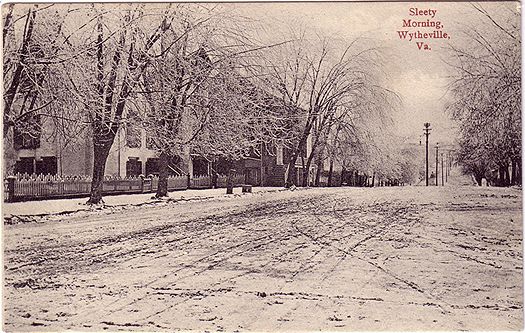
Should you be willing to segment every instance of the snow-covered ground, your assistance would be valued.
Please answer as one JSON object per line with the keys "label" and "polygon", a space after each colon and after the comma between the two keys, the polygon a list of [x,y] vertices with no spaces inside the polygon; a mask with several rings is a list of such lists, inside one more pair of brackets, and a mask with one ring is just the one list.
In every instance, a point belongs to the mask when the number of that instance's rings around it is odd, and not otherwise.
{"label": "snow-covered ground", "polygon": [[448,185],[444,187],[331,188],[295,191],[261,192],[240,196],[213,196],[204,200],[161,202],[142,205],[113,206],[102,209],[39,217],[30,222],[4,225],[4,294],[4,327],[5,331],[108,330],[169,331],[180,330],[240,331],[453,330],[517,330],[523,326],[522,191],[518,189]]}

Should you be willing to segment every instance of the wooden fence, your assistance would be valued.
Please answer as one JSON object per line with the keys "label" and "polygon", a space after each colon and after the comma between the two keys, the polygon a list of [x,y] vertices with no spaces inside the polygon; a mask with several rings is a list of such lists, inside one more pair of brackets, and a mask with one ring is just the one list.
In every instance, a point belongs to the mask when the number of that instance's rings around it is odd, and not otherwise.
{"label": "wooden fence", "polygon": [[[184,190],[188,189],[189,176],[184,175],[179,176],[172,176],[168,177],[168,191],[180,190]],[[143,192],[153,192],[157,191],[159,178],[154,176],[150,178],[145,178],[144,188]]]}
{"label": "wooden fence", "polygon": [[[245,183],[245,179],[244,175],[240,174],[235,174],[232,176],[233,186],[240,186],[244,184]],[[227,183],[228,177],[227,175],[219,175],[217,178],[217,187],[222,188],[223,188],[227,187]]]}
{"label": "wooden fence", "polygon": [[[37,176],[33,175],[21,175],[8,176],[4,181],[4,200],[8,202],[58,198],[67,198],[88,196],[91,188],[91,178],[87,176],[63,176],[41,175]],[[158,177],[145,178],[143,177],[129,177],[123,178],[106,176],[103,182],[103,195],[142,193],[155,192],[158,187]],[[186,175],[168,177],[168,191],[192,189],[207,189],[212,188],[212,176],[199,176],[191,178]],[[234,186],[241,186],[244,182],[244,176],[235,174],[233,177],[233,182]],[[227,176],[220,175],[217,179],[217,187],[226,187],[227,181]]]}
{"label": "wooden fence", "polygon": [[191,178],[190,181],[190,188],[197,189],[211,188],[212,186],[212,180],[211,176],[196,176],[198,177]]}

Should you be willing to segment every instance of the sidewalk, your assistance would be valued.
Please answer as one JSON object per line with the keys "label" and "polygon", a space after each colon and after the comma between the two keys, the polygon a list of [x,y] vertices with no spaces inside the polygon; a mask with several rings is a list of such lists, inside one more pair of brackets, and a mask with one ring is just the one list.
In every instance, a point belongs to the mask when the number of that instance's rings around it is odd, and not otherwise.
{"label": "sidewalk", "polygon": [[[5,203],[2,204],[2,213],[4,218],[12,216],[48,215],[82,211],[88,211],[94,208],[85,204],[88,200],[87,196],[82,198],[62,199]],[[133,194],[105,196],[103,198],[106,206],[115,206],[136,205],[158,201],[157,199],[151,199],[156,193],[142,193],[140,194]],[[212,198],[217,197],[226,196],[226,188],[220,188],[216,189],[193,189],[169,192],[169,198],[173,200],[184,199]],[[285,188],[277,187],[252,187],[253,193],[270,192],[282,191]],[[234,187],[234,194],[241,194],[241,187]]]}

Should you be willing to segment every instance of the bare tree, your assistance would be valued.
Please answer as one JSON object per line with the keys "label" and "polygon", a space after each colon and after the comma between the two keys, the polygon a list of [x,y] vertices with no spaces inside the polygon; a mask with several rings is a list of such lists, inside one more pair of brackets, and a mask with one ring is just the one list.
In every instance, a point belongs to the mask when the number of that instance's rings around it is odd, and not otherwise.
{"label": "bare tree", "polygon": [[164,33],[170,28],[177,11],[177,6],[161,5],[148,7],[148,13],[144,13],[142,5],[119,4],[111,7],[95,5],[87,6],[80,6],[78,15],[82,16],[82,24],[71,31],[64,47],[64,56],[57,62],[61,64],[63,69],[59,76],[67,86],[71,94],[77,98],[75,105],[90,125],[93,147],[93,172],[89,204],[101,203],[105,166],[109,152],[125,115],[127,102],[145,71],[156,56],[155,47]]}
{"label": "bare tree", "polygon": [[[520,51],[521,47],[519,25],[519,13],[511,3],[499,5],[492,13],[479,4],[471,4],[473,10],[479,14],[481,20],[486,23],[466,30],[460,44],[450,46],[451,56],[447,61],[454,73],[450,89],[453,101],[446,107],[460,125],[460,143],[461,150],[458,155],[467,172],[473,172],[476,178],[491,177],[488,173],[493,167],[498,169],[498,184],[503,185],[520,183],[521,157],[521,64]],[[509,165],[511,170],[509,175]]]}
{"label": "bare tree", "polygon": [[[335,39],[316,35],[308,39],[305,33],[295,35],[294,41],[285,46],[284,56],[271,64],[270,76],[283,100],[283,104],[297,110],[302,110],[296,122],[302,128],[292,149],[287,168],[286,186],[296,183],[295,166],[299,157],[303,166],[302,185],[307,186],[312,162],[317,155],[319,163],[322,159],[322,149],[334,124],[365,110],[364,105],[375,98],[381,98],[385,91],[379,84],[381,58],[379,50],[359,38],[342,47]],[[386,110],[390,107],[387,103],[374,111]],[[307,143],[311,137],[311,150],[306,154]]]}
{"label": "bare tree", "polygon": [[[4,14],[3,39],[4,87],[5,91],[3,104],[4,116],[4,150],[6,154],[10,154],[13,147],[13,143],[31,141],[37,143],[43,140],[60,138],[61,144],[67,144],[75,139],[81,127],[71,114],[72,110],[67,108],[69,95],[56,78],[57,71],[60,71],[58,63],[62,48],[66,40],[65,34],[70,16],[71,11],[70,6],[65,6],[60,10],[54,5],[20,5],[10,4]],[[52,127],[53,131],[48,133],[52,138],[42,138],[43,127]]]}
{"label": "bare tree", "polygon": [[167,196],[167,170],[168,156],[180,154],[188,148],[205,156],[214,158],[220,156],[231,158],[242,158],[255,145],[259,137],[256,133],[258,127],[252,126],[259,105],[258,98],[259,92],[250,81],[251,63],[245,58],[250,54],[264,48],[253,43],[242,32],[242,27],[238,27],[232,22],[233,17],[221,8],[212,6],[185,12],[162,38],[159,55],[151,64],[144,74],[142,80],[144,99],[148,101],[149,108],[145,115],[144,125],[147,131],[154,134],[151,139],[153,146],[159,153],[159,184],[156,197]]}

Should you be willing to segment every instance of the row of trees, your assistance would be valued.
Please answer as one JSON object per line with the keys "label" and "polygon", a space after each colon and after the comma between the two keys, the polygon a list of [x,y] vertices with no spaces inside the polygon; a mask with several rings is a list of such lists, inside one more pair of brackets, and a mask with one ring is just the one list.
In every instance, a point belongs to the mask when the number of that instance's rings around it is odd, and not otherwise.
{"label": "row of trees", "polygon": [[[160,173],[158,196],[167,195],[168,157],[190,150],[210,159],[221,157],[237,159],[268,144],[279,143],[292,151],[288,164],[287,186],[295,180],[295,164],[300,157],[306,183],[308,173],[314,163],[320,166],[327,159],[349,168],[359,164],[387,178],[400,174],[401,163],[384,140],[390,114],[399,104],[397,96],[383,86],[381,51],[368,40],[341,41],[314,34],[292,32],[280,40],[257,41],[242,20],[221,6],[196,4],[10,5],[4,14],[4,140],[8,145],[14,129],[31,135],[42,122],[52,122],[55,130],[52,135],[64,145],[72,144],[82,131],[89,131],[93,144],[94,159],[90,203],[99,203],[102,198],[102,183],[107,159],[120,127],[130,125],[140,126],[150,134],[151,145],[159,153]],[[302,155],[310,138],[311,148],[306,156]]]}
{"label": "row of trees", "polygon": [[327,37],[309,33],[305,30],[295,28],[289,34],[292,41],[271,50],[263,57],[270,85],[266,89],[282,99],[281,104],[296,117],[297,127],[289,146],[292,153],[287,165],[286,186],[292,185],[297,178],[295,165],[300,159],[302,187],[308,185],[311,167],[315,164],[317,172],[315,176],[314,185],[319,184],[320,176],[324,169],[323,165],[328,164],[328,183],[333,184],[334,164],[340,165],[344,172],[348,170],[359,171],[372,175],[377,173],[378,179],[400,179],[404,176],[403,182],[412,183],[416,174],[405,167],[417,169],[414,158],[408,164],[405,158],[414,154],[405,155],[401,154],[402,140],[391,133],[393,123],[392,115],[401,105],[400,98],[385,85],[384,60],[384,50],[377,46],[375,41],[362,37],[349,41],[340,41],[334,36]]}
{"label": "row of trees", "polygon": [[469,28],[464,33],[461,45],[451,47],[452,57],[449,63],[456,73],[450,88],[454,101],[447,107],[460,126],[459,150],[457,154],[457,159],[468,173],[473,174],[478,184],[485,178],[491,183],[501,186],[521,184],[521,69],[520,12],[514,3],[505,3],[490,12],[478,4],[471,4],[483,23]]}

